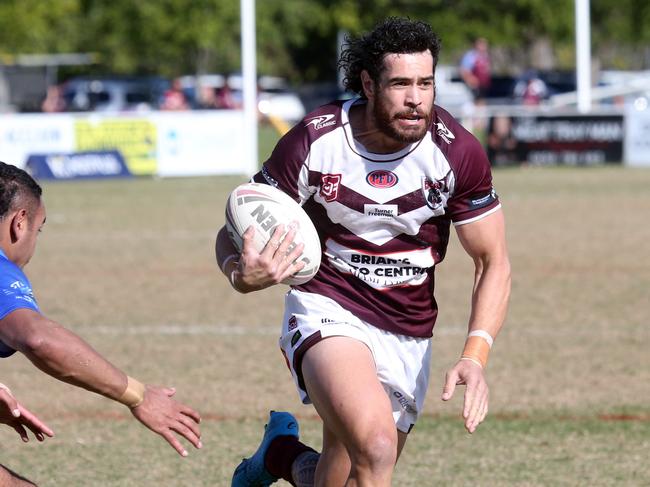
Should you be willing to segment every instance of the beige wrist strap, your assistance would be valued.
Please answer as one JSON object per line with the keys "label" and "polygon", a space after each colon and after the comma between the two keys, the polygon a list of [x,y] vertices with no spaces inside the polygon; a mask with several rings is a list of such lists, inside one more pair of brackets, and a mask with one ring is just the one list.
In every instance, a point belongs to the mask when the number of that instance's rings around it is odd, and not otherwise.
{"label": "beige wrist strap", "polygon": [[474,331],[469,334],[467,339],[461,356],[461,360],[469,360],[484,368],[486,367],[491,346],[493,341],[490,335],[483,331]]}
{"label": "beige wrist strap", "polygon": [[117,400],[121,403],[129,407],[130,408],[134,408],[140,405],[144,400],[145,386],[138,381],[128,376],[127,377],[127,386],[121,397]]}

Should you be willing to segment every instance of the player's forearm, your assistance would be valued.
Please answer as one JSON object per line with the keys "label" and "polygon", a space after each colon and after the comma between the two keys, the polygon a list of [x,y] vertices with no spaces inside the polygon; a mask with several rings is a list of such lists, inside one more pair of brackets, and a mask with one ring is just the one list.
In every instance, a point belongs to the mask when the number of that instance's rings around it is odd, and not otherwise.
{"label": "player's forearm", "polygon": [[511,285],[511,275],[510,266],[507,256],[500,256],[477,264],[472,300],[472,308],[468,328],[469,332],[480,329],[487,331],[493,338],[497,336],[504,322],[507,311]]}
{"label": "player's forearm", "polygon": [[22,344],[18,348],[34,365],[49,375],[57,379],[119,401],[127,387],[127,376],[105,359],[87,343],[78,336],[58,324],[51,322],[45,326],[41,326],[37,335],[31,337]]}
{"label": "player's forearm", "polygon": [[475,285],[472,297],[472,308],[468,328],[468,335],[461,356],[461,360],[469,360],[485,368],[492,345],[504,322],[507,310],[510,288],[510,268],[508,260],[506,256],[502,259],[494,259],[488,262],[483,261],[477,265]]}

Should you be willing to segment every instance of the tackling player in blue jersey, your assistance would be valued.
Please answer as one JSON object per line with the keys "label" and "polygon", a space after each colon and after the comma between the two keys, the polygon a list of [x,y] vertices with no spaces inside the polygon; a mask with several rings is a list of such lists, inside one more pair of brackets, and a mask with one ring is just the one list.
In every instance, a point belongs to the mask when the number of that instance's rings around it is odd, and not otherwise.
{"label": "tackling player in blue jersey", "polygon": [[[57,379],[99,394],[126,405],[137,419],[147,427],[164,438],[183,457],[188,453],[175,434],[187,439],[197,448],[201,448],[198,412],[172,399],[175,389],[145,385],[128,376],[104,358],[81,338],[41,313],[33,294],[30,282],[22,271],[34,254],[38,236],[46,220],[46,210],[41,198],[42,188],[22,169],[0,162],[0,358],[7,358],[17,351],[22,353],[39,369]],[[51,435],[51,430],[28,411],[12,402],[5,387],[0,393],[0,399],[12,408],[25,412],[12,421],[0,406],[0,422],[11,424],[25,438],[25,425],[40,439],[44,439],[43,434]],[[0,465],[0,485],[20,486],[33,484]]]}

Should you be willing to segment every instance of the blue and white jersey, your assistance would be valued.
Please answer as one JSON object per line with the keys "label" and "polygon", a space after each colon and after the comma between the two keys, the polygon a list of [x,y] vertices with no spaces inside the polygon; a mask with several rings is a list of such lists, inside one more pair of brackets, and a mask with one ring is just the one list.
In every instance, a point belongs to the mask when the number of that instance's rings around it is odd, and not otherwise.
{"label": "blue and white jersey", "polygon": [[[10,313],[18,309],[25,308],[41,313],[33,294],[31,285],[28,279],[21,269],[7,258],[3,251],[0,249],[0,321]],[[0,358],[5,358],[11,356],[15,351],[0,340]]]}

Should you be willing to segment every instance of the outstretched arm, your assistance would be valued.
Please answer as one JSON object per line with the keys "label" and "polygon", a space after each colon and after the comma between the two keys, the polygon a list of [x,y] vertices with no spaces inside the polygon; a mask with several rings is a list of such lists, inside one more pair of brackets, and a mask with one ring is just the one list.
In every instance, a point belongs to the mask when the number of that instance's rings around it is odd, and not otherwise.
{"label": "outstretched arm", "polygon": [[8,387],[0,382],[0,423],[10,425],[20,436],[24,442],[30,441],[25,428],[29,429],[39,441],[44,441],[46,435],[50,437],[54,436],[53,431],[33,413],[24,407],[17,401]]}
{"label": "outstretched arm", "polygon": [[505,224],[502,210],[498,211],[480,220],[456,227],[460,242],[475,262],[475,274],[468,336],[461,358],[447,374],[442,399],[446,401],[451,398],[457,385],[466,384],[463,411],[466,429],[472,434],[487,415],[489,398],[489,391],[484,373],[490,348],[502,326],[506,315],[510,290],[510,267],[505,238]]}
{"label": "outstretched arm", "polygon": [[81,338],[57,323],[30,309],[16,309],[0,320],[0,340],[14,349],[21,352],[37,367],[54,378],[99,394],[127,405],[135,417],[150,429],[164,437],[179,454],[186,456],[187,452],[173,433],[179,434],[191,442],[195,447],[200,448],[199,415],[190,408],[171,399],[175,391],[171,389],[144,385],[129,377],[103,357]]}

